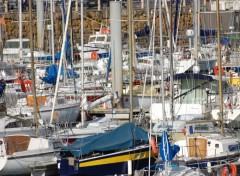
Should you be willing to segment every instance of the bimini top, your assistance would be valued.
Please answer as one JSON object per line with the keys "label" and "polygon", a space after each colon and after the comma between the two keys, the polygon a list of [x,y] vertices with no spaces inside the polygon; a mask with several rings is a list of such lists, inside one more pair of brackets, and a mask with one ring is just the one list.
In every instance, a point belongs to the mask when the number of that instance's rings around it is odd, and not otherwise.
{"label": "bimini top", "polygon": [[[187,79],[197,79],[209,81],[218,80],[218,76],[214,75],[201,74],[197,73],[198,74],[192,73],[183,73],[179,74],[175,74],[173,77],[174,80]],[[226,81],[226,77],[224,76],[222,76],[222,81]],[[167,80],[165,81],[170,81],[170,77],[169,77],[165,79]]]}
{"label": "bimini top", "polygon": [[78,157],[94,153],[102,152],[100,153],[109,152],[113,152],[117,151],[131,148],[144,144],[148,144],[149,140],[148,133],[139,127],[135,125],[132,123],[126,123],[115,129],[111,131],[86,137],[77,139],[78,140],[74,141],[72,145],[62,147],[61,151],[60,152],[61,156],[67,156],[65,157],[71,156]]}

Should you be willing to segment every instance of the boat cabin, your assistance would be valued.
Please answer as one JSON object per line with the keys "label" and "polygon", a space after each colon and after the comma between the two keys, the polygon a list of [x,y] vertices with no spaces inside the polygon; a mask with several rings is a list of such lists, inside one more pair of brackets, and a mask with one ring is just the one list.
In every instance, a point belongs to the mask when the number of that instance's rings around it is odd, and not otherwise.
{"label": "boat cabin", "polygon": [[180,150],[178,154],[179,157],[188,158],[202,158],[215,157],[219,156],[233,153],[239,151],[240,146],[239,141],[240,140],[236,141],[236,140],[237,139],[230,136],[228,137],[224,137],[220,135],[213,135],[209,136],[205,136],[191,137],[187,137],[187,139],[181,140],[176,142],[175,144],[179,146]]}
{"label": "boat cabin", "polygon": [[[3,60],[4,62],[17,63],[21,62],[20,59],[20,39],[18,38],[16,39],[11,39],[7,40],[3,49]],[[23,56],[22,60],[30,51],[30,44],[29,39],[24,38],[23,40],[22,38],[22,52]]]}

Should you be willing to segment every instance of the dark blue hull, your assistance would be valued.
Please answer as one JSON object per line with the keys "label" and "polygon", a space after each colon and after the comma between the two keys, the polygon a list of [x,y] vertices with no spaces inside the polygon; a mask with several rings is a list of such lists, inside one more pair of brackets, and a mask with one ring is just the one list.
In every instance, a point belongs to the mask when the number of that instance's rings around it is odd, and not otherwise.
{"label": "dark blue hull", "polygon": [[[60,166],[58,169],[60,175],[68,175],[91,176],[100,176],[115,175],[128,174],[131,170],[133,174],[135,170],[139,170],[149,165],[149,154],[148,150],[150,148],[146,147],[144,148],[136,149],[119,152],[114,153],[106,155],[79,160],[75,159],[75,160],[67,158],[61,158],[61,160],[58,160],[58,165]],[[151,155],[151,163],[152,165],[155,161],[154,155]]]}
{"label": "dark blue hull", "polygon": [[238,153],[235,154],[229,155],[224,156],[216,157],[205,159],[200,159],[196,160],[196,159],[189,161],[186,162],[186,166],[193,168],[206,169],[207,169],[208,166],[207,166],[210,161],[212,167],[213,166],[222,165],[226,163],[230,163],[237,162],[240,156],[240,154]]}

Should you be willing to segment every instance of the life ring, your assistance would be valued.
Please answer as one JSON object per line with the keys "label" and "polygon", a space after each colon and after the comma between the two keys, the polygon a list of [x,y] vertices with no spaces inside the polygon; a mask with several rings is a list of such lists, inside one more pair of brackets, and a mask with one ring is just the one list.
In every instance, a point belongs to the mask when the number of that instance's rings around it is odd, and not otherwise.
{"label": "life ring", "polygon": [[97,52],[91,52],[91,59],[96,60],[98,59],[98,55]]}
{"label": "life ring", "polygon": [[[215,75],[219,75],[219,67],[218,66],[214,66],[213,70],[214,74]],[[224,70],[225,69],[221,68],[221,76],[223,74]]]}
{"label": "life ring", "polygon": [[156,138],[152,137],[150,138],[150,142],[153,154],[157,154],[158,152],[158,151],[155,139]]}

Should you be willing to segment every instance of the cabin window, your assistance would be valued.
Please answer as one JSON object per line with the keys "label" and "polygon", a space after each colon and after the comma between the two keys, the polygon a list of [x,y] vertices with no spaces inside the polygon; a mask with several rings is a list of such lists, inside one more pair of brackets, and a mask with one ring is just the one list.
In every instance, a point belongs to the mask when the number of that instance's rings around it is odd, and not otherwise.
{"label": "cabin window", "polygon": [[105,36],[98,36],[96,41],[100,42],[104,42],[105,40]]}
{"label": "cabin window", "polygon": [[89,42],[95,42],[96,38],[97,37],[90,37],[89,40]]}
{"label": "cabin window", "polygon": [[[6,42],[6,48],[19,48],[19,41],[14,41],[16,42],[10,41],[12,42]],[[29,42],[27,41],[23,41],[22,43],[22,47],[25,48],[29,48]]]}
{"label": "cabin window", "polygon": [[207,92],[206,94],[205,88],[206,80],[200,80],[186,79],[182,79],[181,82],[181,94],[187,93],[185,95],[180,97],[181,104],[182,103],[201,103],[205,101],[206,101],[207,97]]}
{"label": "cabin window", "polygon": [[202,124],[204,125],[198,124],[200,125],[196,125],[195,128],[196,131],[208,131],[209,129],[208,125],[206,124]]}
{"label": "cabin window", "polygon": [[239,144],[235,144],[237,145],[229,145],[228,148],[229,151],[232,152],[238,151],[240,148]]}
{"label": "cabin window", "polygon": [[[232,93],[233,91],[232,87],[228,85],[228,83],[227,82],[223,82],[222,85],[223,90],[222,88],[223,93]],[[211,88],[210,89],[212,93],[219,93],[218,84],[217,80],[216,82],[215,80],[212,84],[211,82]]]}
{"label": "cabin window", "polygon": [[57,104],[64,104],[65,100],[64,102],[64,98],[60,98],[58,99],[57,100]]}
{"label": "cabin window", "polygon": [[107,42],[111,42],[111,37],[109,35],[107,38]]}
{"label": "cabin window", "polygon": [[215,148],[219,148],[219,144],[215,144]]}
{"label": "cabin window", "polygon": [[62,143],[60,142],[53,142],[53,147],[54,149],[58,149],[62,147]]}

